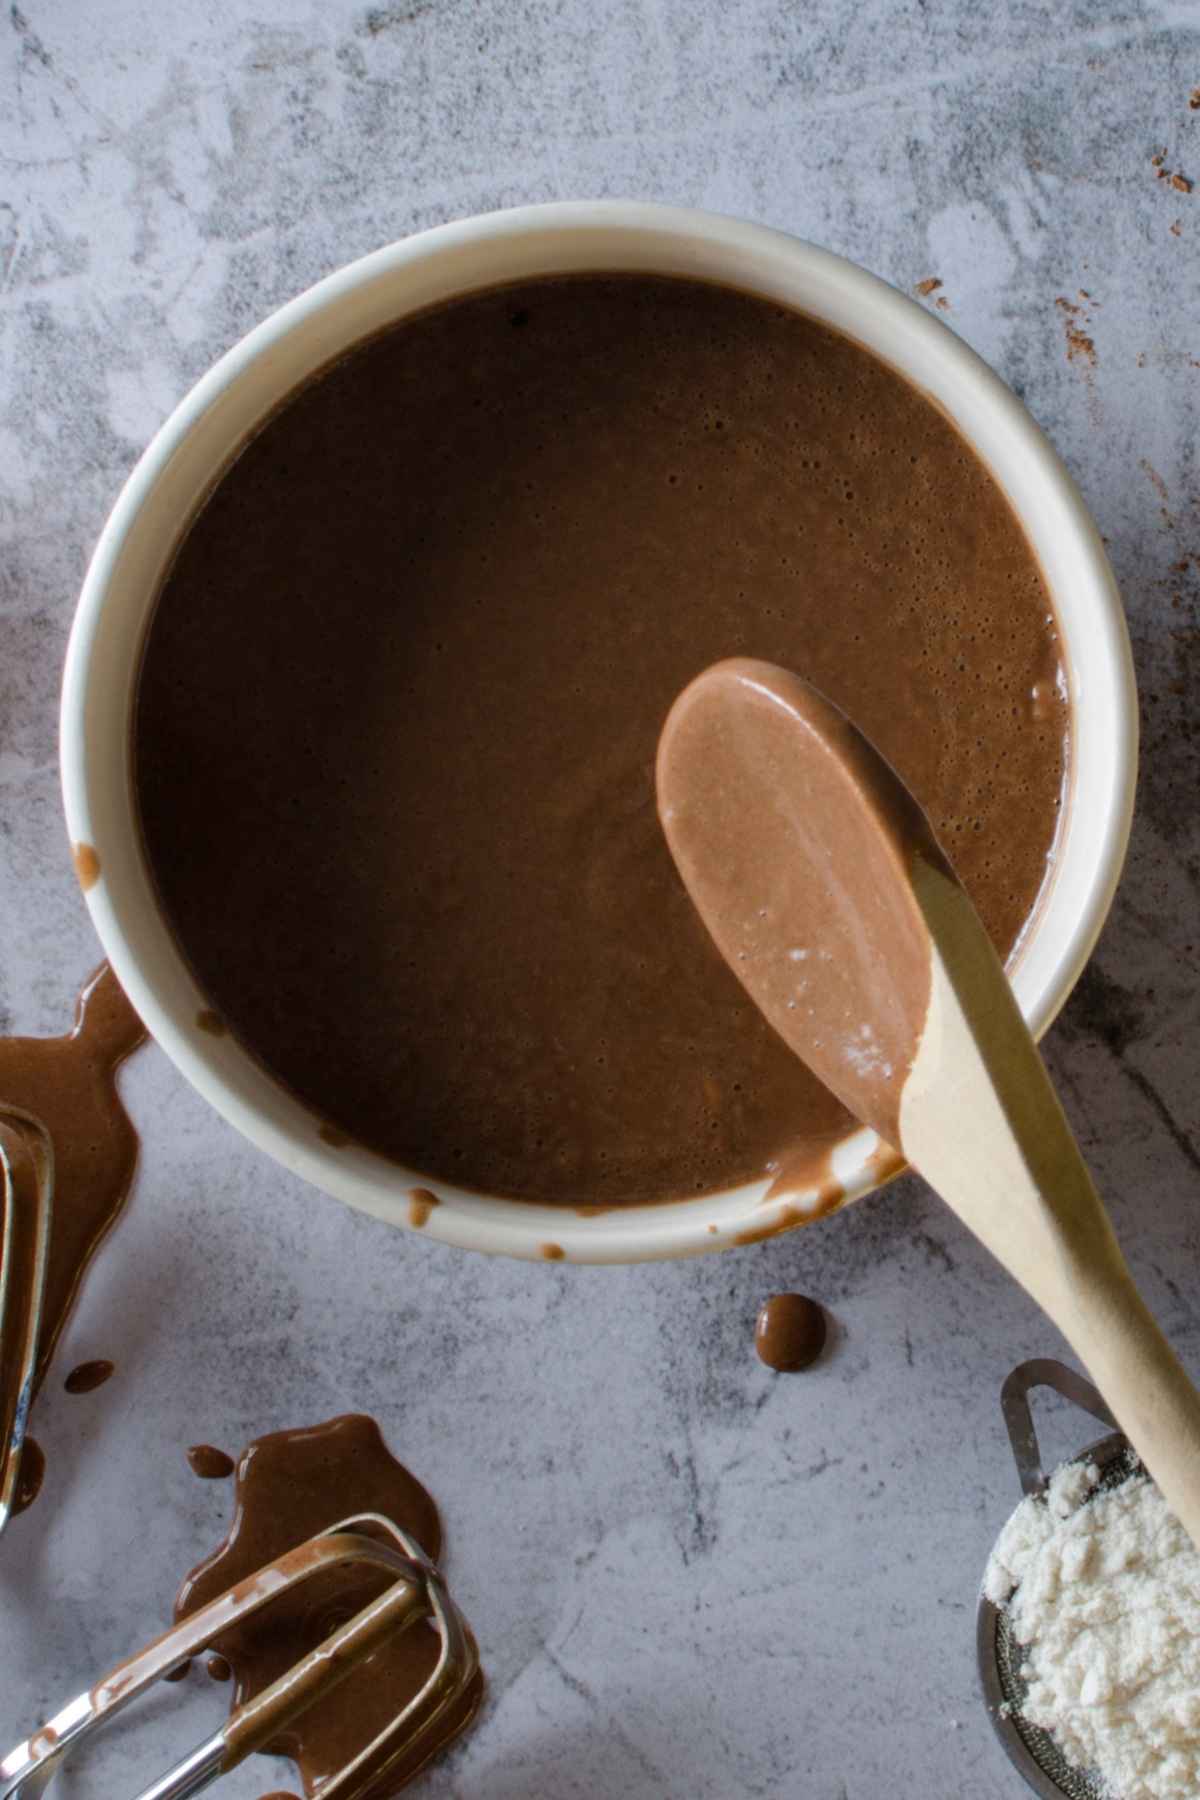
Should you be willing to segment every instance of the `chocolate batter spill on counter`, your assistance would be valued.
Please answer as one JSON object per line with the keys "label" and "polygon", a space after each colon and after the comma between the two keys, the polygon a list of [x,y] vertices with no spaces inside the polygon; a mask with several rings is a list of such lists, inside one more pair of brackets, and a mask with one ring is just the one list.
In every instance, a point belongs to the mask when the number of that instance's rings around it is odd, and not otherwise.
{"label": "chocolate batter spill on counter", "polygon": [[[34,1115],[49,1130],[54,1156],[53,1216],[38,1354],[37,1385],[41,1383],[91,1258],[120,1213],[131,1185],[138,1152],[138,1137],[118,1097],[115,1078],[118,1067],[144,1040],[146,1032],[107,963],[92,975],[78,998],[74,1028],[62,1038],[0,1038],[0,1100]],[[22,1459],[22,1489],[35,1449],[27,1439]],[[26,1505],[40,1486],[40,1471]],[[84,1365],[93,1374],[106,1365]]]}
{"label": "chocolate batter spill on counter", "polygon": [[827,1328],[825,1314],[817,1302],[801,1294],[788,1292],[771,1296],[760,1308],[756,1322],[755,1345],[757,1353],[764,1364],[780,1372],[796,1372],[809,1368],[820,1356],[826,1342]]}
{"label": "chocolate batter spill on counter", "polygon": [[145,845],[165,909],[209,1004],[260,1062],[314,1111],[313,1134],[333,1128],[431,1178],[530,1200],[608,1206],[685,1197],[805,1166],[804,1148],[846,1135],[848,1113],[782,1045],[718,957],[673,868],[654,813],[654,747],[672,699],[708,663],[746,653],[799,669],[852,713],[922,801],[1002,954],[1010,953],[1037,906],[1056,843],[1070,722],[1059,632],[1035,557],[991,474],[934,404],[867,351],[803,315],[730,288],[617,273],[537,281],[476,294],[404,321],[312,380],[246,444],[190,527],[161,589],[140,672],[133,756]]}
{"label": "chocolate batter spill on counter", "polygon": [[[441,1549],[441,1527],[435,1503],[425,1489],[388,1451],[375,1421],[363,1415],[345,1415],[315,1427],[275,1433],[253,1441],[238,1461],[234,1522],[223,1545],[184,1580],[174,1611],[179,1621],[267,1562],[337,1521],[360,1512],[379,1512],[408,1532],[435,1561]],[[436,1664],[440,1640],[423,1620],[373,1653],[329,1694],[305,1711],[267,1748],[296,1762],[307,1796],[373,1739],[421,1688]],[[389,1579],[376,1570],[317,1577],[215,1641],[213,1648],[229,1664],[235,1678],[234,1707],[258,1694],[387,1587]],[[370,1791],[369,1800],[386,1800],[471,1722],[483,1690],[479,1674],[449,1712],[436,1744],[397,1766]]]}

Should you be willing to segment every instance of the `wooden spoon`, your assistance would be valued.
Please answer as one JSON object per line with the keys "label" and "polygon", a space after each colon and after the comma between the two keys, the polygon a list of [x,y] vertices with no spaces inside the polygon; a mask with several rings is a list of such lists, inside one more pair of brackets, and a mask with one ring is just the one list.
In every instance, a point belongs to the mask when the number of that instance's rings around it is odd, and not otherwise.
{"label": "wooden spoon", "polygon": [[676,701],[662,733],[657,768],[659,811],[670,848],[694,902],[721,952],[773,1027],[853,1113],[895,1145],[1037,1301],[1074,1347],[1193,1541],[1200,1545],[1200,1399],[1137,1290],[996,952],[914,799],[887,763],[840,711],[802,680],[771,665],[739,659],[706,670]]}

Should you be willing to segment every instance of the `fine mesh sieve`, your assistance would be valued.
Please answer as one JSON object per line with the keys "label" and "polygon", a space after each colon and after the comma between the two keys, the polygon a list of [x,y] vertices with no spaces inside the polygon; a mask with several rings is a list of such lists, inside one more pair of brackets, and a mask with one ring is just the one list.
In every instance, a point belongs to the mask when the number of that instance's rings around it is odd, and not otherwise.
{"label": "fine mesh sieve", "polygon": [[[988,1712],[1005,1753],[1031,1789],[1045,1800],[1106,1800],[1106,1791],[1098,1777],[1069,1763],[1050,1734],[1024,1718],[1022,1711],[1028,1688],[1020,1672],[1025,1653],[1013,1634],[1008,1615],[981,1593],[977,1618],[977,1650],[980,1679]],[[1052,1359],[1034,1359],[1014,1368],[1002,1387],[1001,1404],[1024,1496],[1043,1496],[1047,1486],[1028,1396],[1034,1388],[1048,1386],[1108,1426],[1116,1426],[1098,1391],[1079,1373]],[[1108,1490],[1145,1471],[1123,1435],[1115,1431],[1079,1453],[1072,1462],[1094,1462],[1101,1476],[1094,1491]]]}

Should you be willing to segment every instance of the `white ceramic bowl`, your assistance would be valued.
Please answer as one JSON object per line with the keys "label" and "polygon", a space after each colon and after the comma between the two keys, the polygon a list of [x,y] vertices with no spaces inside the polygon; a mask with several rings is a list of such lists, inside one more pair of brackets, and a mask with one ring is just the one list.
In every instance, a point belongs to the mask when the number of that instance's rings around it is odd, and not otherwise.
{"label": "white ceramic bowl", "polygon": [[[383,326],[433,302],[498,282],[572,271],[639,270],[714,279],[802,309],[863,344],[921,388],[950,416],[1005,490],[1040,561],[1069,650],[1074,722],[1071,792],[1054,885],[1014,970],[1015,992],[1034,1031],[1043,1031],[1069,994],[1102,927],[1120,871],[1130,823],[1136,752],[1136,695],[1121,605],[1097,531],[1061,462],[1017,399],[966,345],[918,304],[853,264],[790,236],[723,216],[638,203],[587,202],[521,208],[450,224],[394,244],[333,274],[278,311],[227,353],[184,399],[144,453],[111,512],[86,577],[68,649],[61,712],[62,777],[69,835],[97,852],[101,874],[86,893],[93,921],[115,970],[152,1034],[201,1093],[254,1143],[332,1195],[394,1223],[409,1223],[411,1188],[434,1186],[441,1201],[424,1226],[429,1235],[459,1246],[534,1258],[561,1250],[571,1260],[602,1262],[688,1255],[768,1233],[802,1217],[805,1201],[765,1200],[767,1181],[711,1196],[590,1216],[453,1189],[357,1148],[333,1149],[318,1138],[316,1120],[228,1037],[206,1036],[194,1023],[204,1002],[158,909],[138,836],[131,770],[131,715],[140,650],[159,580],[185,525],[237,446],[305,377]],[[874,1135],[863,1131],[841,1148],[835,1169],[851,1199],[877,1185],[883,1166]]]}

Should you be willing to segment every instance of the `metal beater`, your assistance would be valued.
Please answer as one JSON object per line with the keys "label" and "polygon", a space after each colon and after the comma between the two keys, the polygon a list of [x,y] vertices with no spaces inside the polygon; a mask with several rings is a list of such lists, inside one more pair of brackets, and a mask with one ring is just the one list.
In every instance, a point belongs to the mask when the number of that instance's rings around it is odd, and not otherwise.
{"label": "metal beater", "polygon": [[381,1732],[321,1787],[322,1800],[354,1800],[388,1773],[400,1757],[434,1744],[435,1727],[478,1670],[478,1656],[472,1633],[450,1599],[438,1570],[416,1542],[383,1515],[366,1513],[345,1519],[256,1571],[117,1666],[63,1708],[0,1761],[0,1800],[36,1800],[65,1761],[98,1727],[233,1626],[320,1572],[369,1564],[396,1577],[390,1586],[262,1693],[235,1709],[219,1730],[138,1795],[137,1800],[187,1800],[261,1748],[384,1641],[425,1618],[437,1631],[441,1645],[438,1663],[420,1691]]}
{"label": "metal beater", "polygon": [[50,1134],[32,1114],[0,1102],[0,1457],[0,1534],[12,1514],[18,1490],[21,1458],[34,1391],[53,1208],[54,1160]]}

